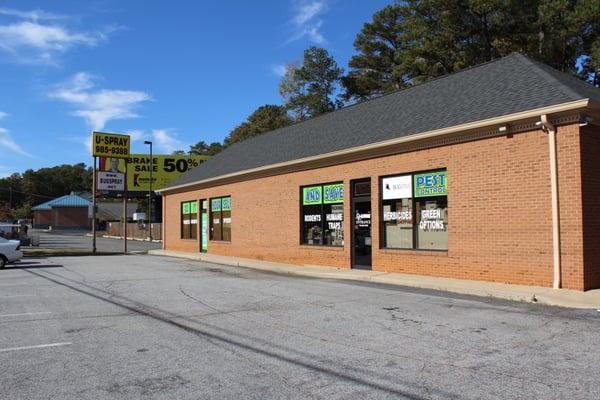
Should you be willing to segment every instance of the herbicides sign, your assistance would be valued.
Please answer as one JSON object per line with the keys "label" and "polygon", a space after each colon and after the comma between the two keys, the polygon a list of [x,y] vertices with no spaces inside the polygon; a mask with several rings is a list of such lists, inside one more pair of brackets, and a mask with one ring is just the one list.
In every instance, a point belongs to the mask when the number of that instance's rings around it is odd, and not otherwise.
{"label": "herbicides sign", "polygon": [[154,155],[152,163],[148,154],[132,154],[125,159],[113,157],[105,158],[100,158],[100,170],[112,172],[116,173],[121,172],[125,172],[125,164],[126,160],[128,164],[127,173],[127,184],[129,192],[148,192],[150,189],[150,171],[152,168],[152,191],[159,190],[165,187],[172,181],[207,160],[210,156],[182,155]]}
{"label": "herbicides sign", "polygon": [[130,136],[111,133],[93,132],[92,143],[92,156],[99,157],[125,158],[130,155]]}

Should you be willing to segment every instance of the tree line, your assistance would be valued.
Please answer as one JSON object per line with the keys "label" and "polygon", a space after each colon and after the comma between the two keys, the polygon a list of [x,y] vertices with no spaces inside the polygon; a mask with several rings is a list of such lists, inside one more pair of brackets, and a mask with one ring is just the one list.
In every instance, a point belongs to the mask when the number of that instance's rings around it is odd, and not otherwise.
{"label": "tree line", "polygon": [[229,132],[223,143],[215,142],[208,144],[202,141],[191,147],[188,153],[214,155],[237,142],[329,112],[349,104],[370,99],[517,52],[524,54],[564,72],[569,73],[600,87],[600,0],[406,0],[388,5],[375,13],[370,21],[365,23],[353,42],[356,53],[349,61],[347,74],[325,48],[313,47],[304,50],[302,62],[288,65],[278,87],[283,105],[268,104],[260,106],[242,123]]}
{"label": "tree line", "polygon": [[0,221],[14,219],[27,218],[31,217],[31,207],[72,192],[85,192],[91,190],[92,182],[92,169],[83,163],[72,165],[63,165],[35,170],[30,169],[21,174],[16,173],[4,178],[0,179]]}

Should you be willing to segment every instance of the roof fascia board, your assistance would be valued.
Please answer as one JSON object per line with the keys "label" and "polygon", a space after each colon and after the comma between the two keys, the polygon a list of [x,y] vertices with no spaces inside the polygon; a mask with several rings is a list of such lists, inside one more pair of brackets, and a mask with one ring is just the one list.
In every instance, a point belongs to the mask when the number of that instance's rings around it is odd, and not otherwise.
{"label": "roof fascia board", "polygon": [[[295,171],[305,164],[311,164],[310,168],[318,167],[315,162],[336,158],[335,165],[357,160],[356,155],[367,153],[386,148],[425,140],[486,127],[537,117],[543,114],[550,114],[586,108],[591,105],[589,98],[556,105],[530,110],[453,126],[407,136],[374,143],[304,158],[239,171],[203,180],[170,187],[162,189],[156,192],[167,194],[196,186],[213,186],[224,184],[227,180],[242,176],[247,177],[276,170],[280,173]],[[377,157],[382,155],[378,152]]]}

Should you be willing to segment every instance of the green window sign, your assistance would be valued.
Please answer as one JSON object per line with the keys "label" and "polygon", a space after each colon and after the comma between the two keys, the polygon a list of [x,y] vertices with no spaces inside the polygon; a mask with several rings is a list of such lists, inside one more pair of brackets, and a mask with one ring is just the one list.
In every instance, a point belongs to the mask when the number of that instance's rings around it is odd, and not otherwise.
{"label": "green window sign", "polygon": [[414,175],[414,193],[415,197],[447,196],[447,171],[436,171],[427,173],[419,174]]}
{"label": "green window sign", "polygon": [[189,202],[186,202],[182,203],[182,214],[184,214],[185,215],[190,213],[190,204]]}
{"label": "green window sign", "polygon": [[190,213],[193,214],[197,213],[197,201],[194,201],[190,202]]}
{"label": "green window sign", "polygon": [[333,184],[331,185],[323,185],[323,200],[324,204],[343,203],[344,199],[344,184]]}
{"label": "green window sign", "polygon": [[221,198],[211,199],[211,211],[221,211]]}
{"label": "green window sign", "polygon": [[313,186],[311,187],[307,187],[303,188],[303,205],[313,205],[322,204],[323,200],[322,199],[322,186]]}
{"label": "green window sign", "polygon": [[222,211],[230,211],[231,209],[231,197],[225,197],[221,199],[222,201]]}

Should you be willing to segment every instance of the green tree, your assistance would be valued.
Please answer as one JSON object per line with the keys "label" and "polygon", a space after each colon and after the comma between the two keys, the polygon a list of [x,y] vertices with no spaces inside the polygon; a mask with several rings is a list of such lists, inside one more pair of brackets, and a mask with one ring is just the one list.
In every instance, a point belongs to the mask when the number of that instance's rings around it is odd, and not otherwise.
{"label": "green tree", "polygon": [[31,205],[36,205],[54,198],[74,192],[91,192],[92,180],[92,169],[81,163],[73,165],[63,165],[35,170],[30,169],[21,174],[16,174],[0,179],[0,217],[17,219],[29,214]]}
{"label": "green tree", "polygon": [[289,66],[284,77],[280,83],[279,90],[285,102],[285,108],[292,113],[296,120],[317,116],[333,110],[339,105],[333,100],[333,96],[338,86],[343,71],[325,49],[313,46],[304,51],[303,64],[298,67]]}
{"label": "green tree", "polygon": [[353,98],[357,100],[362,100],[400,89],[406,86],[404,74],[400,61],[401,52],[407,47],[402,38],[403,28],[402,24],[408,13],[408,9],[397,4],[387,6],[375,13],[371,22],[365,23],[361,31],[355,39],[354,46],[359,53],[351,58],[349,62],[350,72],[340,80],[345,88],[344,100],[349,100]]}
{"label": "green tree", "polygon": [[[374,14],[372,21],[364,25],[354,43],[357,54],[350,59],[350,71],[342,80],[344,88],[344,101],[355,101],[373,97],[504,56],[516,51],[520,52],[565,72],[578,73],[584,79],[598,81],[600,62],[600,0],[460,0],[451,2],[443,0],[408,0],[390,5]],[[578,71],[578,61],[583,62]]]}
{"label": "green tree", "polygon": [[224,148],[233,144],[259,135],[276,129],[290,125],[293,120],[288,116],[285,107],[274,105],[262,105],[248,117],[246,121],[239,125],[230,132],[224,141]]}
{"label": "green tree", "polygon": [[289,112],[294,120],[295,121],[301,121],[309,117],[309,110],[307,102],[305,100],[307,93],[305,84],[299,79],[297,79],[297,71],[299,68],[297,65],[291,64],[286,66],[285,73],[279,84],[279,93],[283,100],[286,108]]}
{"label": "green tree", "polygon": [[200,141],[191,147],[190,145],[190,149],[189,154],[196,155],[205,155],[212,156],[217,154],[223,150],[223,145],[218,142],[213,142],[208,144],[204,141]]}

